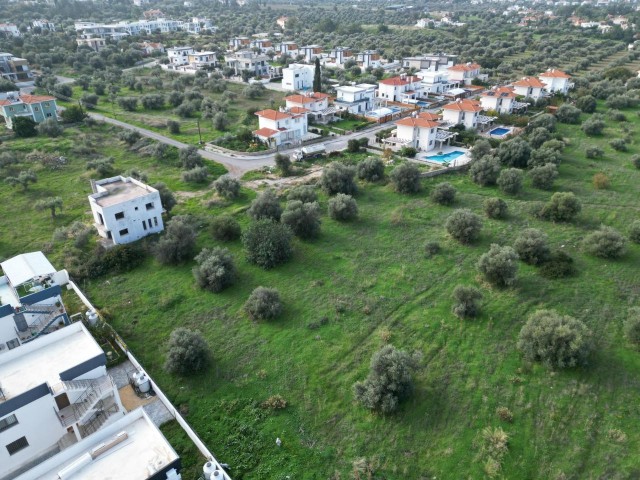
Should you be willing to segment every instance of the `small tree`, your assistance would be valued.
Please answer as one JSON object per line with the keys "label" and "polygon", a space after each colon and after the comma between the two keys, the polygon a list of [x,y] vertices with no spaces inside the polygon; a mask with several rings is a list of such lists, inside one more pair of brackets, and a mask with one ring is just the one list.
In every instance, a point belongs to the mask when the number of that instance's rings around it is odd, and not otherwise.
{"label": "small tree", "polygon": [[396,349],[393,345],[386,345],[372,357],[369,375],[364,381],[356,382],[353,387],[355,399],[366,408],[386,414],[394,412],[401,401],[409,396],[413,390],[413,380],[412,375],[417,367],[417,361],[404,351]]}
{"label": "small tree", "polygon": [[616,138],[609,141],[609,144],[614,150],[622,152],[626,152],[628,149],[626,142],[622,139],[620,138]]}
{"label": "small tree", "polygon": [[602,258],[613,259],[621,257],[626,253],[626,238],[612,227],[604,226],[597,231],[593,232],[585,237],[584,242],[585,250],[590,254]]}
{"label": "small tree", "polygon": [[395,190],[400,193],[409,194],[417,193],[420,189],[421,186],[420,181],[420,173],[416,165],[410,162],[406,162],[395,167],[390,174],[390,180]]}
{"label": "small tree", "polygon": [[171,333],[168,345],[167,357],[164,366],[165,370],[170,373],[184,375],[196,373],[205,369],[210,363],[210,352],[207,344],[198,331],[192,331],[183,327],[179,327]]}
{"label": "small tree", "polygon": [[255,320],[272,320],[278,317],[282,311],[282,304],[278,289],[266,288],[261,286],[254,289],[244,305],[244,309],[251,318]]}
{"label": "small tree", "polygon": [[62,210],[63,202],[62,197],[49,197],[44,199],[39,200],[35,203],[34,207],[36,211],[40,211],[49,210],[52,218],[56,218],[56,210]]}
{"label": "small tree", "polygon": [[365,180],[371,182],[375,182],[381,180],[384,176],[384,164],[382,160],[378,157],[369,157],[357,164],[357,175],[359,179]]}
{"label": "small tree", "polygon": [[194,277],[200,287],[210,291],[216,293],[233,284],[236,278],[237,273],[233,258],[228,249],[216,247],[211,250],[204,248],[195,258],[197,265],[193,270]]}
{"label": "small tree", "polygon": [[358,153],[360,150],[361,146],[358,140],[359,139],[350,139],[347,143],[347,151],[350,153]]}
{"label": "small tree", "polygon": [[569,316],[562,316],[551,310],[538,310],[530,316],[526,323],[520,331],[517,346],[527,361],[543,363],[546,367],[551,369],[573,367],[586,364],[591,345],[591,334],[583,322]]}
{"label": "small tree", "polygon": [[159,182],[152,185],[152,188],[158,190],[163,208],[169,213],[177,203],[174,195],[163,182]]}
{"label": "small tree", "polygon": [[556,116],[559,122],[564,123],[571,124],[575,124],[579,123],[580,113],[581,115],[581,110],[569,104],[565,103],[559,107],[556,113]]}
{"label": "small tree", "polygon": [[444,182],[437,185],[431,192],[430,197],[434,202],[439,204],[449,206],[453,204],[455,200],[456,193],[456,189],[448,182]]}
{"label": "small tree", "polygon": [[455,287],[452,295],[454,300],[452,307],[452,311],[458,318],[469,318],[476,317],[480,310],[480,303],[482,299],[482,294],[477,288],[469,286],[459,285]]}
{"label": "small tree", "polygon": [[240,181],[228,174],[226,174],[219,177],[213,184],[214,189],[216,190],[217,194],[226,199],[231,200],[235,199],[239,196],[241,187]]}
{"label": "small tree", "polygon": [[523,179],[524,175],[522,170],[515,168],[509,168],[500,172],[497,182],[498,185],[502,191],[510,195],[515,195],[521,191],[523,183]]}
{"label": "small tree", "polygon": [[553,164],[557,166],[561,163],[561,156],[560,151],[551,148],[545,147],[541,147],[540,149],[532,151],[528,164],[529,168],[533,168],[543,166],[547,164]]}
{"label": "small tree", "polygon": [[321,223],[320,216],[320,208],[318,202],[308,203],[304,203],[298,200],[289,201],[282,215],[281,219],[282,223],[289,226],[295,235],[303,239],[309,239],[318,237],[320,233],[320,227]]}
{"label": "small tree", "polygon": [[184,171],[181,176],[182,180],[187,183],[202,183],[207,182],[209,176],[209,172],[207,167],[196,167],[187,171]]}
{"label": "small tree", "polygon": [[509,286],[515,283],[518,269],[518,255],[512,247],[492,244],[489,251],[483,254],[480,258],[477,264],[478,269],[491,284],[499,286]]}
{"label": "small tree", "polygon": [[35,173],[31,170],[21,171],[17,177],[10,176],[5,178],[5,182],[10,185],[14,187],[20,185],[25,192],[28,188],[29,183],[37,183],[37,177]]}
{"label": "small tree", "polygon": [[121,97],[116,101],[118,101],[118,105],[124,110],[129,111],[134,111],[137,109],[138,103],[138,98],[136,97]]}
{"label": "small tree", "polygon": [[335,195],[339,193],[350,195],[354,195],[357,191],[357,187],[354,179],[355,175],[355,169],[340,162],[333,162],[324,168],[320,182],[323,189],[328,195]]}
{"label": "small tree", "polygon": [[291,161],[288,155],[284,155],[278,152],[275,156],[275,162],[277,167],[281,171],[282,176],[286,176],[290,175],[291,171]]}
{"label": "small tree", "polygon": [[528,264],[535,265],[541,264],[550,259],[551,251],[548,245],[548,236],[538,229],[533,228],[529,228],[524,230],[519,234],[514,243],[514,248],[520,259]]}
{"label": "small tree", "polygon": [[255,220],[265,219],[263,218],[271,219],[275,221],[279,221],[282,213],[282,209],[278,197],[273,189],[267,189],[255,198],[247,212],[250,217]]}
{"label": "small tree", "polygon": [[196,233],[188,219],[182,216],[176,216],[167,224],[164,235],[155,246],[154,251],[155,256],[158,261],[163,264],[179,264],[193,257],[196,240]]}
{"label": "small tree", "polygon": [[167,120],[166,124],[168,129],[171,134],[179,134],[180,132],[180,124],[178,121],[172,120]]}
{"label": "small tree", "polygon": [[165,103],[165,99],[163,95],[157,94],[148,94],[141,97],[141,101],[142,105],[145,109],[153,110],[162,109]]}
{"label": "small tree", "polygon": [[640,244],[640,220],[635,220],[631,225],[629,231],[629,239],[633,242],[639,244]]}
{"label": "small tree", "polygon": [[48,118],[41,123],[37,126],[37,130],[40,135],[44,135],[50,137],[57,137],[61,136],[64,132],[64,128],[58,123],[56,119],[52,118]]}
{"label": "small tree", "polygon": [[484,139],[477,139],[471,151],[471,157],[475,162],[485,157],[491,157],[492,148],[491,144],[488,140]]}
{"label": "small tree", "polygon": [[270,219],[265,218],[251,223],[242,236],[242,241],[244,246],[248,261],[265,269],[271,269],[287,261],[291,256],[293,252],[291,242],[293,234],[288,226],[277,223]]}
{"label": "small tree", "polygon": [[529,144],[519,136],[515,138],[501,143],[497,151],[498,158],[502,164],[509,167],[522,168],[526,168],[531,152],[531,148]]}
{"label": "small tree", "polygon": [[507,203],[503,200],[499,198],[493,197],[485,200],[483,204],[484,210],[487,217],[493,219],[502,219],[506,217],[508,211],[508,207]]}
{"label": "small tree", "polygon": [[584,133],[588,136],[596,136],[601,135],[606,125],[603,119],[598,116],[596,114],[583,122],[581,127]]}
{"label": "small tree", "polygon": [[473,162],[469,170],[470,175],[473,182],[481,186],[495,185],[501,170],[500,161],[495,157],[487,155]]}
{"label": "small tree", "polygon": [[557,167],[553,164],[547,164],[543,166],[535,167],[529,171],[529,176],[531,179],[532,185],[537,188],[547,190],[552,188],[554,182],[558,175]]}
{"label": "small tree", "polygon": [[313,91],[316,92],[321,92],[322,86],[321,69],[320,65],[320,61],[318,57],[316,57],[315,62],[314,74],[313,85]]}
{"label": "small tree", "polygon": [[349,221],[358,217],[358,208],[356,200],[349,195],[343,194],[340,193],[334,197],[329,199],[328,204],[328,212],[330,217],[335,220],[342,221]]}
{"label": "small tree", "polygon": [[636,347],[640,346],[640,307],[631,307],[628,312],[627,317],[624,323],[624,332],[626,339]]}
{"label": "small tree", "polygon": [[586,95],[581,97],[576,100],[576,107],[580,109],[583,113],[594,113],[596,109],[597,105],[597,101],[592,95]]}
{"label": "small tree", "polygon": [[76,105],[71,105],[61,112],[62,121],[65,123],[77,123],[83,121],[86,115],[80,106]]}
{"label": "small tree", "polygon": [[19,116],[12,119],[12,127],[14,132],[17,137],[22,138],[26,138],[36,136],[38,132],[36,128],[37,124],[32,118],[28,117]]}
{"label": "small tree", "polygon": [[467,209],[458,209],[449,216],[445,224],[445,227],[448,233],[455,239],[464,244],[469,244],[475,241],[479,238],[482,227],[482,221],[479,216]]}
{"label": "small tree", "polygon": [[179,150],[179,159],[181,163],[183,169],[190,170],[196,167],[200,167],[204,166],[204,162],[202,156],[198,153],[198,149],[194,146],[189,146]]}
{"label": "small tree", "polygon": [[591,145],[587,147],[586,146],[585,153],[586,158],[592,159],[601,158],[604,156],[604,151],[600,147],[592,145]]}
{"label": "small tree", "polygon": [[571,192],[557,192],[552,195],[550,200],[542,209],[540,213],[541,217],[558,222],[568,222],[574,219],[578,215],[581,210],[581,203],[577,197]]}
{"label": "small tree", "polygon": [[309,185],[299,185],[301,186],[294,187],[289,193],[287,197],[288,201],[298,200],[304,203],[310,203],[317,202],[318,198],[315,190],[313,186]]}
{"label": "small tree", "polygon": [[210,229],[212,236],[219,241],[231,241],[240,238],[241,232],[240,224],[232,216],[224,214],[213,218]]}

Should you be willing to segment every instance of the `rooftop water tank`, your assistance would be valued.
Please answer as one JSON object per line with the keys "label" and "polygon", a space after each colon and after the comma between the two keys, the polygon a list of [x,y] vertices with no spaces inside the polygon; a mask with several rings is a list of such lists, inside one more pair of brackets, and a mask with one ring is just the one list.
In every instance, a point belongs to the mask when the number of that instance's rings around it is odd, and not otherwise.
{"label": "rooftop water tank", "polygon": [[147,375],[143,372],[136,372],[133,376],[135,383],[137,387],[142,393],[146,393],[150,391],[151,387],[150,381]]}
{"label": "rooftop water tank", "polygon": [[95,326],[98,320],[98,316],[95,310],[89,310],[86,312],[86,316],[87,320],[91,326]]}

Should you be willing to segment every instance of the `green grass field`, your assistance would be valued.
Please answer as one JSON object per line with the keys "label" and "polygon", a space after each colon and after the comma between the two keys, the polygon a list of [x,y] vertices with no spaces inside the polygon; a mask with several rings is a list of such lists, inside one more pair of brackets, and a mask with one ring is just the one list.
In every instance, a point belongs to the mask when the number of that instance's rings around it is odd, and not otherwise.
{"label": "green grass field", "polygon": [[[233,252],[239,272],[237,284],[219,294],[204,293],[195,285],[190,264],[165,268],[150,258],[134,271],[80,285],[120,334],[221,462],[230,463],[233,479],[325,479],[329,478],[430,479],[485,478],[479,440],[483,428],[500,425],[510,436],[499,479],[625,479],[640,476],[637,453],[640,443],[638,393],[640,357],[622,338],[622,324],[629,306],[638,305],[640,246],[630,244],[628,253],[617,262],[586,256],[580,243],[587,233],[606,223],[625,233],[631,221],[640,218],[638,195],[640,172],[630,165],[631,156],[640,152],[638,137],[640,119],[634,110],[627,112],[633,142],[626,154],[613,151],[607,141],[623,135],[620,124],[610,123],[603,137],[586,138],[577,126],[559,125],[559,130],[568,142],[554,191],[574,191],[583,203],[583,211],[573,224],[555,224],[537,219],[531,213],[552,194],[529,186],[517,197],[507,197],[494,188],[477,187],[462,173],[423,180],[423,192],[409,197],[393,192],[389,185],[362,185],[357,197],[361,218],[352,224],[340,224],[323,215],[322,237],[309,243],[296,240],[293,260],[269,272],[247,264],[239,241],[224,245]],[[13,212],[0,231],[0,257],[47,246],[55,226],[80,218],[89,223],[86,173],[79,166],[52,173],[44,172],[26,195],[0,185],[3,210]],[[516,337],[530,312],[547,307],[583,320],[594,333],[595,347],[589,367],[555,373],[523,362],[515,348]],[[511,244],[522,228],[537,227],[548,233],[552,246],[574,256],[578,274],[558,281],[541,278],[535,268],[521,263],[517,285],[503,290],[489,287],[478,275],[474,264],[492,243]],[[352,384],[366,376],[371,355],[387,341],[403,349],[422,352],[423,359],[416,377],[416,390],[396,414],[384,417],[366,411],[353,401]],[[200,330],[210,344],[215,363],[205,374],[176,379],[163,371],[163,348],[171,331],[179,325]],[[506,199],[511,215],[503,221],[485,219],[480,241],[464,247],[446,236],[443,223],[454,208],[467,208],[481,214],[483,200],[493,195]],[[247,191],[234,203],[207,203],[212,193],[206,188],[182,198],[174,214],[192,213],[201,225],[198,247],[217,245],[205,228],[212,216],[226,211],[248,226],[244,209],[255,194]],[[271,323],[253,323],[241,310],[246,297],[259,285],[278,288],[285,303],[284,315]],[[456,284],[477,285],[483,292],[482,315],[474,321],[460,321],[451,314],[451,293]],[[123,146],[100,140],[121,167],[137,166],[182,191],[177,171],[144,158],[129,158]],[[46,191],[63,191],[69,207],[55,223],[29,209],[29,202]],[[454,207],[436,206],[429,198],[430,189],[439,182],[450,181],[459,191]],[[80,135],[69,130],[63,140],[26,140],[5,142],[9,149],[56,148]],[[198,469],[198,459],[187,451],[180,431],[171,424],[163,429],[187,459],[190,475]],[[277,413],[262,409],[259,404],[273,394],[282,395],[290,405]],[[602,171],[612,180],[610,190],[594,190],[591,176]],[[603,159],[587,160],[584,155],[586,145],[600,145],[606,153]],[[443,251],[428,260],[423,253],[424,243],[434,240],[440,242]],[[503,405],[514,413],[513,423],[501,422],[495,411]],[[55,245],[49,250],[57,267],[68,252]],[[101,137],[110,133],[100,129],[79,134]],[[328,198],[321,196],[323,210]]]}

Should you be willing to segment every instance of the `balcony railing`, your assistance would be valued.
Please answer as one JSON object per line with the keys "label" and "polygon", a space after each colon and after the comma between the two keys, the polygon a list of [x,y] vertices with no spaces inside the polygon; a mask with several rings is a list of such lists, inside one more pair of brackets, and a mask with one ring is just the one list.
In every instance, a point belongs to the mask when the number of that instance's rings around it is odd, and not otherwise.
{"label": "balcony railing", "polygon": [[[109,375],[104,376],[90,381],[89,385],[75,402],[59,411],[58,416],[61,422],[65,426],[69,426],[75,423],[82,423],[87,417],[90,411],[95,410],[100,401],[108,394],[114,391],[113,382]],[[77,386],[71,382],[63,382],[64,386],[64,391],[78,390]]]}

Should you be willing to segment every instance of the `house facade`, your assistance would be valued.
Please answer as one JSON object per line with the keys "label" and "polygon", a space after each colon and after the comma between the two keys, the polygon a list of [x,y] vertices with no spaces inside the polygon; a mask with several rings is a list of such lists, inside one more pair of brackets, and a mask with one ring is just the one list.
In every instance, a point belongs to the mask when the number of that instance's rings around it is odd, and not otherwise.
{"label": "house facade", "polygon": [[373,110],[376,100],[376,85],[368,84],[359,84],[351,86],[340,86],[335,88],[336,92],[336,97],[333,103],[336,108],[340,111],[345,111],[357,115],[363,115],[368,111]]}
{"label": "house facade", "polygon": [[28,62],[25,58],[16,57],[10,53],[0,53],[0,76],[3,78],[14,82],[27,81],[33,78],[33,75],[29,67]]}
{"label": "house facade", "polygon": [[436,95],[440,95],[446,93],[451,90],[459,87],[459,81],[451,80],[448,72],[443,70],[436,71],[434,70],[422,70],[415,75],[422,79],[421,87],[424,93],[430,93]]}
{"label": "house facade", "polygon": [[289,67],[283,69],[282,72],[283,77],[281,84],[283,89],[287,91],[303,91],[311,89],[313,86],[313,82],[315,71],[315,65],[299,64],[290,64]]}
{"label": "house facade", "polygon": [[422,70],[446,70],[446,68],[454,65],[457,56],[453,55],[445,55],[427,54],[427,55],[411,57],[406,57],[402,59],[402,67],[407,69]]}
{"label": "house facade", "polygon": [[189,56],[195,53],[194,47],[181,46],[183,47],[176,47],[170,48],[166,50],[170,65],[176,66],[189,65]]}
{"label": "house facade", "polygon": [[356,60],[358,64],[362,69],[373,68],[378,68],[381,64],[381,57],[379,53],[375,50],[366,50],[368,51],[361,52],[357,54]]}
{"label": "house facade", "polygon": [[310,62],[314,61],[317,58],[321,58],[323,50],[320,45],[309,45],[307,46],[300,47],[300,54],[304,56],[305,61]]}
{"label": "house facade", "polygon": [[248,50],[240,51],[232,55],[227,55],[225,58],[227,66],[234,69],[235,75],[240,75],[243,70],[249,71],[253,76],[265,77],[269,75],[269,57],[262,54],[257,54]]}
{"label": "house facade", "polygon": [[535,77],[523,77],[523,78],[513,83],[514,90],[517,95],[532,99],[537,100],[541,98],[545,95],[544,90],[547,84]]}
{"label": "house facade", "polygon": [[465,63],[451,66],[447,68],[449,75],[449,80],[457,82],[461,85],[471,85],[473,80],[480,77],[481,75],[480,71],[481,67],[478,63]]}
{"label": "house facade", "polygon": [[450,125],[457,125],[462,124],[468,129],[474,129],[478,127],[479,123],[478,123],[482,107],[480,103],[474,100],[464,99],[453,102],[444,106],[442,116],[443,121]]}
{"label": "house facade", "polygon": [[[299,144],[308,131],[307,116],[306,111],[297,110],[289,112],[285,112],[269,109],[256,112],[259,120],[259,129],[253,132],[256,137],[273,147],[277,147],[281,145],[288,145]],[[292,110],[299,108],[295,107]]]}
{"label": "house facade", "polygon": [[17,25],[10,23],[0,23],[0,37],[4,36],[9,37],[17,37],[21,36],[21,33]]}
{"label": "house facade", "polygon": [[565,95],[567,95],[569,91],[573,86],[571,82],[571,76],[562,71],[555,69],[550,69],[538,75],[538,79],[545,84],[544,90],[551,94],[558,93]]}
{"label": "house facade", "polygon": [[300,53],[298,46],[295,42],[287,41],[288,42],[283,42],[279,44],[279,53],[282,57],[282,55],[289,55],[290,57],[295,59]]}
{"label": "house facade", "polygon": [[101,51],[105,48],[107,44],[105,38],[95,37],[90,37],[86,38],[76,38],[76,42],[79,47],[84,46],[88,47],[97,52]]}
{"label": "house facade", "polygon": [[268,39],[253,39],[250,44],[251,49],[254,49],[258,51],[263,54],[274,51],[274,47],[272,41]]}
{"label": "house facade", "polygon": [[334,47],[330,52],[328,58],[323,59],[326,66],[335,67],[339,68],[344,66],[344,63],[351,59],[355,60],[353,52],[351,48],[347,47]]}
{"label": "house facade", "polygon": [[491,110],[503,114],[511,114],[516,106],[516,94],[513,87],[508,87],[495,87],[488,91],[482,93],[480,100],[483,110],[487,111]]}
{"label": "house facade", "polygon": [[0,96],[0,116],[4,117],[7,128],[12,129],[14,117],[28,117],[38,123],[50,118],[57,120],[57,111],[56,98],[49,96],[45,96],[22,94],[18,92],[9,92]]}
{"label": "house facade", "polygon": [[217,66],[217,58],[215,52],[209,51],[199,51],[188,55],[188,64],[194,68],[199,69],[213,67]]}
{"label": "house facade", "polygon": [[313,92],[313,93],[293,95],[285,97],[286,107],[288,111],[292,111],[294,109],[299,112],[303,109],[307,112],[309,118],[320,123],[326,123],[332,120],[336,109],[329,106],[329,95],[321,92]]}
{"label": "house facade", "polygon": [[403,103],[409,100],[414,100],[421,97],[423,95],[421,82],[423,81],[417,76],[400,75],[400,76],[382,80],[379,80],[377,97],[389,101]]}
{"label": "house facade", "polygon": [[133,242],[148,235],[161,232],[164,228],[162,216],[163,210],[159,192],[155,189],[131,177],[117,176],[97,181],[91,183],[93,192],[88,198],[94,219],[94,224],[100,236],[110,240],[115,244],[121,244]]}
{"label": "house facade", "polygon": [[245,49],[249,47],[251,43],[251,40],[247,37],[242,36],[240,37],[235,37],[229,40],[229,47],[233,50],[240,50]]}
{"label": "house facade", "polygon": [[414,117],[406,117],[396,122],[397,131],[396,136],[400,141],[403,146],[409,146],[421,151],[428,151],[436,148],[436,140],[439,124],[437,121],[429,120],[424,118]]}

